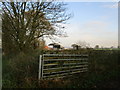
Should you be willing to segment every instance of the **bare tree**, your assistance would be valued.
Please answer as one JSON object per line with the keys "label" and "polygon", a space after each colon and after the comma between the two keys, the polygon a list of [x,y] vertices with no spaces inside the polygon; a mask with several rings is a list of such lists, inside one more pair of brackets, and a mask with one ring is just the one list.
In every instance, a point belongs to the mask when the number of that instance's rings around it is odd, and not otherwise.
{"label": "bare tree", "polygon": [[[7,46],[8,48],[5,50],[9,51],[13,49],[16,49],[16,51],[24,51],[30,49],[28,48],[32,48],[32,43],[37,39],[44,36],[51,36],[55,35],[62,36],[63,34],[61,30],[64,29],[64,26],[61,26],[61,23],[66,23],[66,19],[67,21],[70,17],[70,14],[67,14],[66,11],[66,4],[65,4],[61,2],[52,2],[54,1],[48,2],[44,2],[40,1],[42,2],[2,2],[2,11],[3,9],[2,16],[3,25],[2,23],[3,45],[4,50]],[[12,49],[7,49],[10,48]]]}
{"label": "bare tree", "polygon": [[79,49],[79,45],[75,44],[70,45],[74,48],[72,49],[78,50]]}
{"label": "bare tree", "polygon": [[90,48],[90,44],[85,42],[86,41],[78,41],[77,43],[70,45],[74,48],[72,49],[78,50],[82,48]]}
{"label": "bare tree", "polygon": [[90,44],[84,41],[78,41],[76,44],[82,48],[90,48]]}
{"label": "bare tree", "polygon": [[99,45],[97,45],[96,44],[95,49],[98,49],[99,47]]}

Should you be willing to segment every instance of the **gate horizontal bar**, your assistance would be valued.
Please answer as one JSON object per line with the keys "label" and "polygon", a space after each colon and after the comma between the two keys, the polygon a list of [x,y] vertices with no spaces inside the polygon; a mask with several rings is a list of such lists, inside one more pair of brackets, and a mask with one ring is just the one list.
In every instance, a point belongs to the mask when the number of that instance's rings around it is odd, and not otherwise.
{"label": "gate horizontal bar", "polygon": [[[87,64],[89,62],[83,62],[79,63],[66,63],[62,65],[76,65],[83,64]],[[50,64],[44,64],[44,66],[55,66],[60,64],[57,63],[54,63]]]}
{"label": "gate horizontal bar", "polygon": [[86,58],[82,58],[84,59],[48,59],[43,61],[68,61],[72,60],[72,61],[76,60],[80,61],[78,60],[89,60]]}
{"label": "gate horizontal bar", "polygon": [[48,76],[48,78],[60,76],[59,77],[61,76],[73,74],[82,72],[86,72],[87,70],[82,71],[84,70],[82,70],[80,71],[74,72],[61,74],[51,75],[47,76],[43,76],[43,78],[47,78]]}
{"label": "gate horizontal bar", "polygon": [[78,65],[80,66],[68,67],[64,67],[54,68],[42,69],[45,70],[52,70],[63,69],[67,69],[68,68],[69,69],[79,67],[87,67],[89,65]]}
{"label": "gate horizontal bar", "polygon": [[79,55],[75,54],[43,54],[43,56],[89,56],[87,54],[83,54]]}
{"label": "gate horizontal bar", "polygon": [[83,68],[81,69],[76,69],[70,70],[60,71],[54,72],[44,73],[44,75],[48,74],[52,74],[61,73],[65,73],[70,72],[83,70],[87,70],[89,68]]}

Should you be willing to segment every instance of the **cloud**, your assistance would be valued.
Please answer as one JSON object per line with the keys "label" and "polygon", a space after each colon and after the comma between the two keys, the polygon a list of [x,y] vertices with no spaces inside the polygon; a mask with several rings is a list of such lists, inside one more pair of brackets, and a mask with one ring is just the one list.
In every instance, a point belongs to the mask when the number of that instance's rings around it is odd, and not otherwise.
{"label": "cloud", "polygon": [[119,2],[117,2],[111,5],[104,5],[101,7],[110,8],[118,8],[118,6],[120,6],[120,4],[117,3]]}

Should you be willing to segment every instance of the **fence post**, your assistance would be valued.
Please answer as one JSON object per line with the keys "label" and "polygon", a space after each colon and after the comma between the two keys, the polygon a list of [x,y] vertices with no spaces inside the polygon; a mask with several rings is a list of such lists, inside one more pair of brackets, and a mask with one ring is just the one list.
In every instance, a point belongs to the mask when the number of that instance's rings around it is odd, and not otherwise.
{"label": "fence post", "polygon": [[39,58],[39,72],[38,79],[40,80],[42,73],[42,67],[41,69],[42,65],[42,62],[41,64],[42,60],[42,55],[40,55]]}

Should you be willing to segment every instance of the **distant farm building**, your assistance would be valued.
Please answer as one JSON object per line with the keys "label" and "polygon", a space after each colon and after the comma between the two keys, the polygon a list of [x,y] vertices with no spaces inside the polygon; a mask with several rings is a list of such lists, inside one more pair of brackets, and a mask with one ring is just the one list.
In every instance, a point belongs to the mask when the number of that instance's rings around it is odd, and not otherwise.
{"label": "distant farm building", "polygon": [[78,50],[82,47],[76,44],[72,44],[71,46],[72,46],[74,50]]}
{"label": "distant farm building", "polygon": [[54,50],[59,50],[64,49],[64,47],[57,43],[52,43],[47,46],[52,46]]}

